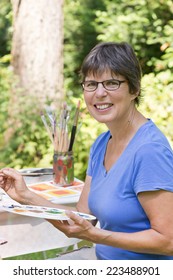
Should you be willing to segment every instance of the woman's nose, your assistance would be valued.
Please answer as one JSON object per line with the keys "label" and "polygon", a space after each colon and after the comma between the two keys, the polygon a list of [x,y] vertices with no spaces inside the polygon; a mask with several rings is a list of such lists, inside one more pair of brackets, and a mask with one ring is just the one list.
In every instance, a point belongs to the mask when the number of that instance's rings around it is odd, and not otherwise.
{"label": "woman's nose", "polygon": [[107,94],[106,90],[101,83],[99,83],[97,88],[95,92],[96,92],[96,97],[103,97],[107,95]]}

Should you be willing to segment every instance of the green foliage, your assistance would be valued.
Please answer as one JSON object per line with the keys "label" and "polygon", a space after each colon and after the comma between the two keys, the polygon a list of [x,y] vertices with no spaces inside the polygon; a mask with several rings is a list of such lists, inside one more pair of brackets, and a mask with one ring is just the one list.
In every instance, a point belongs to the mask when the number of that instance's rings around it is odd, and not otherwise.
{"label": "green foliage", "polygon": [[[0,124],[1,122],[0,131],[0,145],[1,147],[4,143],[3,136],[3,128],[5,127],[7,119],[8,119],[7,106],[8,108],[9,94],[10,90],[12,81],[11,80],[11,71],[9,67],[5,67],[4,64],[4,58],[1,58],[0,61],[0,102],[1,106],[0,111]],[[6,58],[5,61],[7,60]],[[1,163],[1,158],[0,161]]]}
{"label": "green foliage", "polygon": [[[173,144],[172,120],[173,104],[172,106],[173,90],[173,4],[171,0],[133,0],[129,1],[123,0],[101,0],[97,1],[89,0],[65,0],[64,17],[64,71],[65,91],[67,95],[67,101],[73,113],[78,99],[83,100],[82,91],[79,85],[79,72],[80,66],[84,57],[95,44],[101,41],[127,41],[133,46],[141,63],[144,75],[142,82],[143,94],[143,101],[139,108],[147,117],[153,119]],[[39,114],[40,110],[37,98],[28,99],[26,95],[16,88],[16,79],[12,74],[11,68],[9,67],[10,57],[9,53],[11,42],[10,38],[11,26],[11,20],[10,1],[6,0],[2,0],[0,6],[0,57],[0,96],[0,168],[7,165],[12,167],[19,168],[40,166],[40,167],[52,165],[53,148],[43,125]],[[84,101],[82,101],[81,116],[82,127],[79,123],[76,139],[74,146],[75,166],[75,176],[84,180],[87,165],[90,147],[98,135],[107,128],[103,125],[99,124],[90,117],[85,107]]]}
{"label": "green foliage", "polygon": [[74,96],[76,97],[80,95],[79,86],[79,72],[81,64],[85,56],[89,51],[98,41],[97,39],[98,33],[95,28],[94,23],[96,19],[96,10],[104,10],[105,6],[103,0],[98,1],[88,0],[65,0],[64,17],[64,68],[65,84],[67,96]]}
{"label": "green foliage", "polygon": [[151,1],[145,0],[132,0],[129,2],[125,0],[117,0],[113,1],[109,0],[105,0],[106,11],[97,11],[96,29],[100,34],[97,38],[102,41],[127,41],[133,46],[137,54],[143,69],[144,74],[149,73],[156,70],[155,69],[154,61],[162,56],[164,51],[164,43],[171,44],[173,34],[172,30],[173,26],[172,20],[173,16],[173,5],[172,1],[155,0]]}
{"label": "green foliage", "polygon": [[36,97],[32,99],[24,94],[21,90],[16,87],[17,82],[16,78],[13,74],[11,67],[6,65],[11,57],[6,55],[0,59],[0,105],[1,103],[0,118],[1,125],[0,128],[0,168],[7,166],[18,168],[38,166],[47,166],[48,162],[51,162],[52,158],[52,147],[45,130],[40,117],[40,113],[39,102]]}
{"label": "green foliage", "polygon": [[168,70],[156,74],[152,73],[148,74],[143,77],[143,81],[144,94],[143,92],[144,97],[144,101],[140,106],[140,110],[145,113],[146,117],[150,118],[155,122],[168,138],[172,146],[173,146],[173,134],[172,130],[173,118],[173,101],[172,103],[173,97],[173,76],[172,71]]}
{"label": "green foliage", "polygon": [[12,24],[12,18],[11,5],[10,0],[1,0],[0,3],[0,57],[5,55],[8,54],[11,48],[11,42]]}
{"label": "green foliage", "polygon": [[[21,95],[20,91],[15,90],[15,95],[7,102],[6,107],[6,120],[4,120],[2,127],[3,136],[1,140],[0,147],[0,161],[1,167],[6,166],[14,167],[19,169],[25,167],[35,166],[39,166],[40,163],[47,166],[48,162],[52,160],[53,149],[49,140],[46,132],[41,120],[39,112],[40,112],[37,99],[33,100],[30,99],[26,96]],[[45,153],[47,160],[49,154],[49,160],[45,165],[44,158]]]}

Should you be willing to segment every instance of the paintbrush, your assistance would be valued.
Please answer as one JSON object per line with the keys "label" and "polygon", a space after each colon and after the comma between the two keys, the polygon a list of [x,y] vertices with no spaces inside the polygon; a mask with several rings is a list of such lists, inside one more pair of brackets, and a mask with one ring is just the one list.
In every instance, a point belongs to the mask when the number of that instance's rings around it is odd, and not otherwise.
{"label": "paintbrush", "polygon": [[65,103],[64,102],[60,117],[59,127],[60,129],[59,142],[58,151],[61,152],[67,152],[68,150],[68,126],[69,112],[67,108],[67,104]]}
{"label": "paintbrush", "polygon": [[50,175],[54,175],[54,173],[52,172],[46,172],[48,173],[40,172],[37,173],[33,172],[29,172],[31,173],[25,172],[21,172],[19,173],[23,176],[37,176]]}
{"label": "paintbrush", "polygon": [[43,113],[41,111],[40,116],[41,114],[41,118],[46,129],[50,139],[53,144],[53,138],[50,128],[47,123],[46,119]]}
{"label": "paintbrush", "polygon": [[78,120],[79,114],[80,105],[80,101],[79,100],[76,108],[75,117],[74,115],[74,120],[71,132],[70,142],[68,151],[70,152],[72,151],[75,138],[77,127]]}
{"label": "paintbrush", "polygon": [[0,237],[0,245],[6,244],[8,241],[3,238]]}
{"label": "paintbrush", "polygon": [[[36,176],[50,175],[54,175],[54,173],[53,171],[51,172],[52,171],[48,172],[20,172],[19,170],[19,173],[23,176],[28,176],[26,177],[33,176],[31,177]],[[4,177],[8,177],[6,174],[0,173],[0,176]]]}
{"label": "paintbrush", "polygon": [[39,168],[35,170],[30,169],[32,170],[27,169],[29,170],[25,170],[23,169],[19,170],[20,174],[24,176],[36,176],[49,175],[53,175],[54,173],[53,174],[53,169],[51,168]]}

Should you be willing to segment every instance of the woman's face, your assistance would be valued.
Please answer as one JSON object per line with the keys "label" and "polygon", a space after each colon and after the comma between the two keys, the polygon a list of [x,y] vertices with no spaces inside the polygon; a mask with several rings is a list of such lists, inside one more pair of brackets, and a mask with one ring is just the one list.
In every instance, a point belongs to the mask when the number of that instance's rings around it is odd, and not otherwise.
{"label": "woman's face", "polygon": [[[136,96],[129,93],[129,87],[127,82],[123,82],[118,89],[111,91],[105,89],[100,82],[96,90],[91,92],[84,91],[84,98],[88,109],[90,114],[99,122],[104,123],[108,126],[117,122],[121,123],[128,118],[130,113],[134,107],[134,100]],[[118,76],[114,75],[109,71],[105,71],[104,73],[98,76],[92,75],[94,74],[89,74],[85,79],[85,81],[94,81],[101,82],[106,80],[115,79],[122,81],[126,79],[122,76],[118,75]]]}

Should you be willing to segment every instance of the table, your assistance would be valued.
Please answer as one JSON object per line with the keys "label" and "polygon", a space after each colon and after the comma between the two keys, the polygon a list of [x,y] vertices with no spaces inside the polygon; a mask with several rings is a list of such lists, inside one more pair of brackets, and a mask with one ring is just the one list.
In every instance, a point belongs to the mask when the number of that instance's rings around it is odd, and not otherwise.
{"label": "table", "polygon": [[71,239],[67,237],[62,233],[51,225],[50,223],[43,219],[18,215],[6,212],[2,212],[0,215],[0,228],[1,236],[4,236],[8,243],[4,244],[5,245],[0,246],[0,254],[1,258],[5,258],[25,254],[48,250],[52,249],[66,247],[77,243],[80,241],[77,239]]}
{"label": "table", "polygon": [[[9,242],[0,247],[0,257],[3,258],[11,257],[19,255],[49,250],[51,249],[67,247],[71,245],[77,244],[80,240],[75,238],[68,238],[61,232],[48,222],[46,220],[38,218],[25,216],[14,214],[7,212],[0,212],[0,235],[4,237],[7,241]],[[27,177],[25,179],[27,183],[43,181],[43,177],[31,178]],[[44,180],[49,180],[49,177],[44,176]]]}

